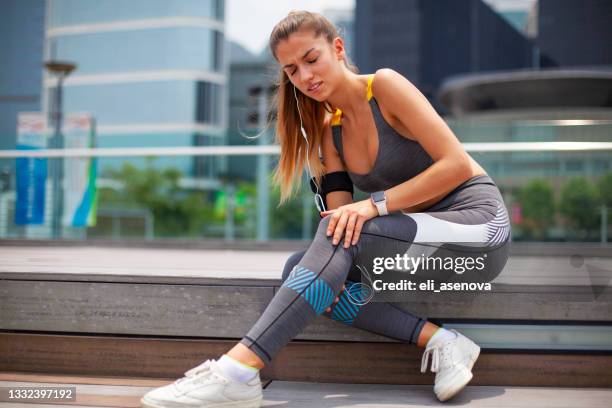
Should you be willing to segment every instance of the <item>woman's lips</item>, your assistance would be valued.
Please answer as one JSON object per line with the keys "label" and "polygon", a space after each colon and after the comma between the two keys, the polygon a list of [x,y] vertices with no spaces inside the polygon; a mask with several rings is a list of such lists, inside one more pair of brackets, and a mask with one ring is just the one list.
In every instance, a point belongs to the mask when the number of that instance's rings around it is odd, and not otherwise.
{"label": "woman's lips", "polygon": [[308,91],[313,93],[318,91],[320,88],[322,84],[322,82],[317,83],[313,88],[308,88]]}

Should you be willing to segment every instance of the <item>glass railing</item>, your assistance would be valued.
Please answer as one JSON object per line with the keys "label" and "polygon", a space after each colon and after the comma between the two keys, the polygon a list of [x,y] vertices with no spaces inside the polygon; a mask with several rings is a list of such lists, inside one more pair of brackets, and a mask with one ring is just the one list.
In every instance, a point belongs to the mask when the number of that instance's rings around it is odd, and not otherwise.
{"label": "glass railing", "polygon": [[[0,151],[0,238],[33,239],[136,239],[145,240],[168,239],[208,239],[268,241],[281,239],[311,240],[320,219],[304,174],[300,194],[278,209],[279,191],[270,184],[279,151],[278,146],[210,146],[212,147],[91,149],[76,150]],[[568,241],[607,242],[610,238],[610,202],[612,195],[612,143],[604,141],[592,142],[517,142],[498,141],[489,143],[464,142],[465,148],[493,179],[500,189],[510,216],[514,241]],[[63,183],[57,181],[55,166],[62,164]],[[367,198],[367,193],[356,190],[355,200]],[[61,201],[59,193],[62,184],[64,192]]]}

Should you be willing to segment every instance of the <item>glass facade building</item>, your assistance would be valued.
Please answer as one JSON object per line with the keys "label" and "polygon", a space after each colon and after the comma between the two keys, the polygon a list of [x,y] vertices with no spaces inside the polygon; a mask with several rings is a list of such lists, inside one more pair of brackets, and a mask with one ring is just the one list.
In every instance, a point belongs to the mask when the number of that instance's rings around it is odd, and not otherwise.
{"label": "glass facade building", "polygon": [[[15,149],[16,143],[17,115],[19,111],[40,111],[41,97],[42,65],[45,10],[45,0],[30,0],[20,1],[12,0],[3,2],[0,8],[0,60],[2,64],[0,70],[0,149]],[[0,159],[0,171],[3,175],[2,183],[10,183],[6,176],[14,172],[14,160]]]}
{"label": "glass facade building", "polygon": [[[228,64],[226,57],[224,34],[224,0],[190,0],[176,1],[154,0],[103,0],[92,2],[73,0],[49,0],[47,4],[45,58],[74,62],[78,67],[64,83],[64,112],[87,112],[93,115],[97,124],[97,147],[145,147],[226,145]],[[220,161],[183,156],[158,158],[155,165],[177,167],[185,177],[214,180],[220,168]],[[99,169],[102,178],[109,167],[116,167],[127,159],[102,158]],[[44,110],[48,111],[55,83],[53,78],[46,76]]]}

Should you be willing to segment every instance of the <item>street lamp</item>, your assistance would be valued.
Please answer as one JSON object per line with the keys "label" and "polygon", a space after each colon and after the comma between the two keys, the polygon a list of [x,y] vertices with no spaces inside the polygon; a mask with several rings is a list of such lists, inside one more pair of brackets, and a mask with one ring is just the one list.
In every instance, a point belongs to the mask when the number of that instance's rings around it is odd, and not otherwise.
{"label": "street lamp", "polygon": [[[63,61],[48,61],[43,64],[50,73],[57,76],[57,83],[54,97],[53,109],[51,109],[51,118],[54,123],[54,135],[51,141],[51,148],[56,149],[63,149],[63,140],[61,132],[62,118],[62,87],[64,79],[76,68],[76,64]],[[60,238],[61,232],[61,220],[63,209],[63,192],[61,189],[61,185],[63,178],[63,158],[59,157],[51,160],[51,173],[53,184],[52,238],[56,239]]]}
{"label": "street lamp", "polygon": [[[270,158],[267,155],[261,154],[257,158],[257,168],[256,172],[257,186],[257,224],[256,241],[265,241],[269,239],[269,194],[268,171]],[[259,130],[263,130],[266,125],[266,117],[268,109],[268,99],[269,89],[262,86],[257,85],[249,89],[249,95],[253,98],[257,98],[257,125]],[[258,137],[258,145],[266,145],[268,142],[267,132]]]}

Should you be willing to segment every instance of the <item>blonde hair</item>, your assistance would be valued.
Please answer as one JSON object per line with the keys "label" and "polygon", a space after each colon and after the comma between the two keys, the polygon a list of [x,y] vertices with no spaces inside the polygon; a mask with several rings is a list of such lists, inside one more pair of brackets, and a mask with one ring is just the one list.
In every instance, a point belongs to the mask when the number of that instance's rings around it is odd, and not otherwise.
{"label": "blonde hair", "polygon": [[[301,187],[301,177],[305,163],[305,154],[308,154],[310,169],[320,188],[321,178],[326,172],[318,154],[324,130],[325,112],[334,113],[333,107],[327,102],[320,102],[308,97],[298,90],[297,95],[303,125],[308,137],[308,144],[301,133],[300,123],[293,85],[282,67],[278,77],[276,92],[273,99],[273,106],[276,111],[276,127],[275,142],[280,144],[281,149],[279,162],[274,171],[273,182],[275,186],[280,186],[280,201],[277,208],[291,198]],[[285,18],[275,25],[269,39],[269,47],[272,54],[277,61],[276,48],[281,41],[288,39],[291,34],[303,30],[313,30],[316,39],[322,34],[330,45],[334,38],[339,36],[337,29],[329,20],[319,13],[304,11],[291,11]],[[358,73],[358,69],[345,58],[344,62],[349,70]]]}

